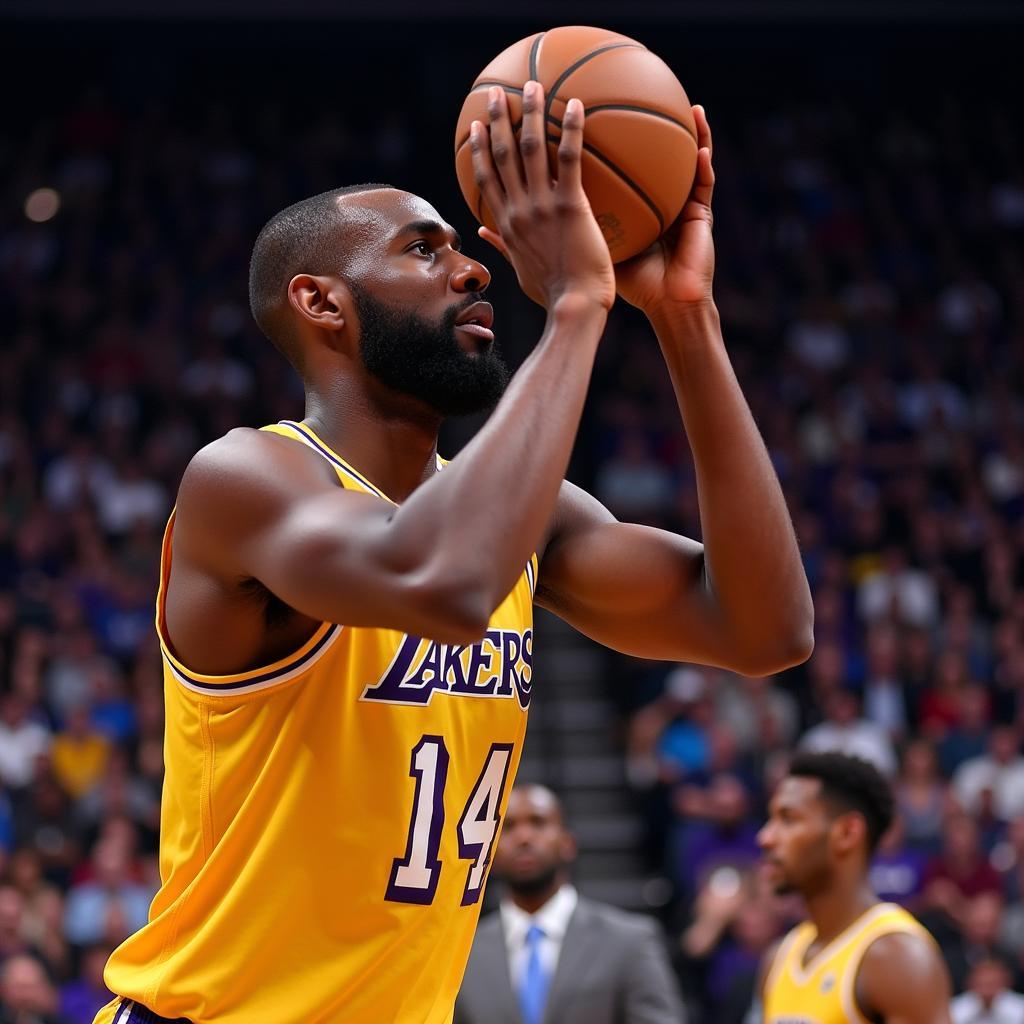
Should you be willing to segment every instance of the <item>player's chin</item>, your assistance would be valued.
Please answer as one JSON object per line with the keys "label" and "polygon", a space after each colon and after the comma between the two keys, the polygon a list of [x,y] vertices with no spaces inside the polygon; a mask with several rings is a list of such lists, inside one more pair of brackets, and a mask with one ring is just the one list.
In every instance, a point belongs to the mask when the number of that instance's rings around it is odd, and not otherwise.
{"label": "player's chin", "polygon": [[490,355],[494,349],[494,342],[493,335],[489,338],[477,333],[472,333],[457,326],[453,331],[454,339],[463,353],[471,359],[476,360]]}

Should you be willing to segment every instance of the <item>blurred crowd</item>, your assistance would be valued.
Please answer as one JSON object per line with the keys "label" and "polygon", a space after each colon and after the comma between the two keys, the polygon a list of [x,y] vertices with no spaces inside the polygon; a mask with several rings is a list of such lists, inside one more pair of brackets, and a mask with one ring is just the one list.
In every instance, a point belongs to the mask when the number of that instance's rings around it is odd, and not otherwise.
{"label": "blurred crowd", "polygon": [[[872,871],[878,891],[918,912],[941,941],[959,993],[1008,992],[1024,980],[1024,192],[1024,157],[1013,111],[994,105],[968,112],[953,102],[885,112],[822,102],[738,111],[716,124],[718,299],[729,349],[788,496],[816,601],[816,650],[809,664],[773,679],[740,679],[696,668],[622,662],[617,690],[628,725],[628,774],[646,810],[648,864],[672,880],[678,917],[671,938],[692,1010],[742,1021],[760,954],[799,911],[759,882],[755,836],[766,796],[793,746],[840,748],[873,759],[895,783],[901,814]],[[301,416],[301,388],[247,315],[248,250],[265,218],[292,200],[338,184],[381,179],[421,191],[423,141],[400,107],[356,128],[337,110],[301,120],[280,100],[204,101],[181,108],[88,87],[5,141],[0,174],[0,948],[0,1020],[87,1024],[106,997],[101,968],[110,949],[143,922],[158,881],[157,844],[162,763],[161,666],[152,621],[161,534],[183,466],[198,447],[234,426]],[[700,534],[693,469],[664,366],[642,323],[618,313],[603,345],[579,450],[579,477],[619,516]],[[55,189],[60,209],[45,220],[25,200],[40,186]],[[522,302],[498,308],[504,337],[530,322]],[[523,327],[509,354],[518,359],[531,333]]]}

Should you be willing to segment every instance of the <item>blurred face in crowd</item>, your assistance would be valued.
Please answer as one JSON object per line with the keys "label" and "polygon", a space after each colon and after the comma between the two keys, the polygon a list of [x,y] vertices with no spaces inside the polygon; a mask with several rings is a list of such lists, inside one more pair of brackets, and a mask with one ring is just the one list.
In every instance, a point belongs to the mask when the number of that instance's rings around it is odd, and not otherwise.
{"label": "blurred face in crowd", "polygon": [[1006,764],[1018,757],[1019,749],[1019,741],[1015,730],[1008,727],[994,729],[990,741],[990,751],[994,760],[1001,764]]}
{"label": "blurred face in crowd", "polygon": [[56,994],[46,976],[43,968],[35,958],[27,955],[16,955],[7,960],[0,974],[0,998],[8,1009],[17,1013],[24,1012],[34,1012],[41,1013],[52,1012],[56,1007]]}
{"label": "blurred face in crowd", "polygon": [[970,863],[978,857],[978,833],[974,822],[968,815],[958,814],[950,817],[945,824],[943,836],[943,844],[945,852],[948,858],[957,862]]}
{"label": "blurred face in crowd", "polygon": [[742,822],[746,815],[748,802],[746,792],[743,786],[733,775],[719,775],[714,778],[710,787],[709,798],[709,809],[711,818],[723,827],[734,827]]}
{"label": "blurred face in crowd", "polygon": [[979,996],[985,1005],[989,1005],[999,993],[1007,989],[1010,983],[1010,974],[1006,966],[1000,961],[993,959],[984,959],[973,967],[968,977],[967,985],[969,990]]}
{"label": "blurred face in crowd", "polygon": [[797,892],[806,897],[829,887],[835,874],[839,861],[865,845],[866,829],[862,818],[854,813],[834,814],[822,798],[820,780],[788,775],[781,782],[769,804],[769,819],[758,834],[758,842],[762,850],[768,879],[778,894]]}
{"label": "blurred face in crowd", "polygon": [[[491,279],[486,267],[461,253],[461,242],[433,207],[418,197],[396,189],[381,189],[340,198],[346,213],[346,231],[359,241],[346,265],[345,281],[358,319],[360,357],[369,375],[393,391],[418,400],[443,416],[473,413],[494,406],[504,390],[510,375],[489,333],[492,311],[482,296]],[[464,322],[470,316],[477,326]]]}
{"label": "blurred face in crowd", "polygon": [[542,892],[551,887],[563,876],[576,855],[576,843],[564,824],[561,808],[553,794],[544,787],[529,786],[514,789],[511,794],[494,863],[494,870],[512,890],[526,894]]}
{"label": "blurred face in crowd", "polygon": [[970,943],[982,947],[991,947],[998,939],[1004,902],[997,893],[985,892],[977,895],[968,902],[964,912],[963,927],[964,936]]}
{"label": "blurred face in crowd", "polygon": [[904,779],[921,782],[933,782],[937,775],[937,761],[933,747],[926,741],[917,741],[908,745],[904,754]]}

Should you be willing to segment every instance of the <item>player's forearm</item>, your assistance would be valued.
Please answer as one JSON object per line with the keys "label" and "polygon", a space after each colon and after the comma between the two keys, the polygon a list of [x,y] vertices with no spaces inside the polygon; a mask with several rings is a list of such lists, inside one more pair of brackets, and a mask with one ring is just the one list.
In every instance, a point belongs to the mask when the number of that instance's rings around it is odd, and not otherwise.
{"label": "player's forearm", "polygon": [[728,632],[736,637],[738,666],[754,674],[773,672],[806,659],[812,646],[813,607],[792,524],[776,474],[726,353],[717,310],[712,304],[651,317],[666,359],[694,459],[708,586]]}
{"label": "player's forearm", "polygon": [[575,295],[551,311],[539,344],[512,379],[508,389],[485,426],[444,472],[413,493],[392,521],[395,534],[413,544],[428,543],[433,564],[473,601],[479,601],[484,622],[509,592],[546,533],[567,467],[583,408],[597,346],[608,315],[603,308]]}

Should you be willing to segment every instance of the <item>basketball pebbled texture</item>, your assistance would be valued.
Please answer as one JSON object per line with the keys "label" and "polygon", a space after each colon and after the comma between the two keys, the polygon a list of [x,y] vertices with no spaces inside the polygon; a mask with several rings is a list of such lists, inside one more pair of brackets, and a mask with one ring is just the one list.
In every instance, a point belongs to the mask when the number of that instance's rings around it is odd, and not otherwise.
{"label": "basketball pebbled texture", "polygon": [[583,186],[616,263],[643,251],[673,223],[688,197],[695,176],[697,152],[696,126],[687,94],[669,67],[639,42],[621,34],[594,27],[563,26],[522,39],[499,54],[478,76],[460,112],[455,138],[456,172],[464,198],[479,221],[497,230],[474,180],[468,130],[473,119],[487,123],[487,92],[492,85],[505,88],[510,114],[517,135],[522,116],[522,88],[528,80],[537,80],[544,86],[550,167],[555,168],[562,116],[569,98],[578,97],[585,106],[584,149],[581,166]]}

